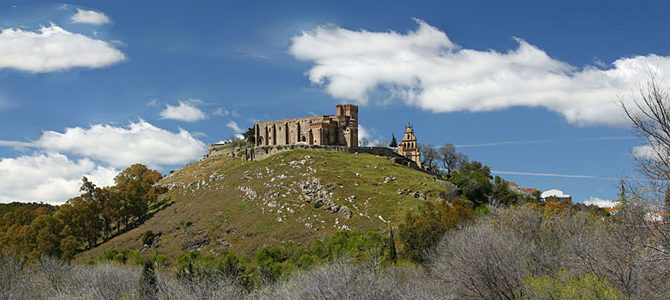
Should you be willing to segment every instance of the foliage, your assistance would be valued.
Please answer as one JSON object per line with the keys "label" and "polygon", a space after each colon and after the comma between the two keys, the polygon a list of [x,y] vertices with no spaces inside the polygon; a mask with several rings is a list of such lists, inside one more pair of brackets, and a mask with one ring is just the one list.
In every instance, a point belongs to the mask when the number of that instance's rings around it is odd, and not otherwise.
{"label": "foliage", "polygon": [[489,198],[493,191],[493,185],[491,181],[490,168],[477,161],[473,161],[462,164],[458,171],[452,171],[449,181],[457,185],[459,190],[459,194],[463,196],[468,200],[473,201],[478,206],[488,203]]}
{"label": "foliage", "polygon": [[438,242],[441,237],[450,229],[454,228],[462,222],[473,220],[474,216],[472,212],[464,206],[462,201],[456,199],[450,203],[444,200],[438,202],[434,202],[429,200],[423,202],[416,212],[408,211],[403,222],[399,227],[398,232],[398,241],[401,257],[405,258],[418,263],[425,263],[426,259],[425,255],[427,250]]}
{"label": "foliage", "polygon": [[392,132],[392,138],[390,144],[389,142],[389,147],[393,148],[397,148],[398,147],[398,143],[396,138]]}
{"label": "foliage", "polygon": [[164,189],[154,186],[161,174],[140,165],[134,165],[117,176],[117,186],[100,188],[83,176],[80,195],[71,199],[59,207],[41,204],[14,204],[1,206],[5,213],[0,218],[0,252],[17,251],[32,259],[45,255],[70,260],[82,246],[93,247],[102,239],[109,239],[116,221],[116,230],[120,232],[120,223],[128,224],[131,219],[138,221],[147,212],[140,207],[148,207]]}
{"label": "foliage", "polygon": [[508,182],[502,179],[496,175],[493,183],[492,193],[489,202],[492,203],[500,203],[505,205],[509,205],[520,204],[531,199],[525,199],[522,193],[517,189],[511,187]]}
{"label": "foliage", "polygon": [[150,170],[146,166],[139,164],[135,164],[120,173],[115,178],[115,190],[127,205],[127,208],[133,217],[140,218],[144,218],[147,214],[149,205],[155,202],[159,195],[165,192],[164,188],[155,185],[162,177],[160,173],[154,170]]}
{"label": "foliage", "polygon": [[151,244],[155,235],[152,230],[147,230],[149,231],[145,231],[142,237],[142,245],[144,245]]}
{"label": "foliage", "polygon": [[571,274],[565,270],[556,272],[554,276],[530,277],[523,281],[522,296],[518,298],[525,300],[548,299],[581,299],[585,300],[596,299],[609,299],[613,300],[626,299],[626,297],[622,296],[618,290],[601,278],[593,274],[584,274],[577,276]]}
{"label": "foliage", "polygon": [[255,143],[255,131],[253,127],[250,127],[243,135],[245,142],[251,145],[254,145]]}

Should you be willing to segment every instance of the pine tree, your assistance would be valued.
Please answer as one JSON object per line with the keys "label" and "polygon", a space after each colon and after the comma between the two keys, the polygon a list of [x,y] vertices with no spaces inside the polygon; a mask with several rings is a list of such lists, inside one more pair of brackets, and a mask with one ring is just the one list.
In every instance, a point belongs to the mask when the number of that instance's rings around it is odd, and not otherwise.
{"label": "pine tree", "polygon": [[389,145],[389,147],[394,148],[398,147],[398,144],[396,138],[392,132],[392,139]]}

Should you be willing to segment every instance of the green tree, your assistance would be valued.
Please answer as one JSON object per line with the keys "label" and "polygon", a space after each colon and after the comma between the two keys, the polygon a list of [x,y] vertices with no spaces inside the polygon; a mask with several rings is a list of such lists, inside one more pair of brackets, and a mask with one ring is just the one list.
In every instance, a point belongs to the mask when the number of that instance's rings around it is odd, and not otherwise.
{"label": "green tree", "polygon": [[64,235],[71,235],[82,243],[87,243],[89,248],[94,246],[100,236],[100,231],[102,224],[99,214],[99,208],[97,203],[87,201],[80,196],[68,200],[65,204],[60,207],[55,216],[63,222],[64,226]]}
{"label": "green tree", "polygon": [[491,181],[493,179],[490,174],[490,168],[477,161],[471,161],[463,164],[458,171],[453,171],[450,177],[449,181],[458,186],[459,194],[478,205],[486,204],[493,191],[493,185]]}
{"label": "green tree", "polygon": [[145,166],[141,164],[135,164],[120,173],[115,177],[116,187],[116,191],[123,200],[121,201],[127,201],[131,215],[139,219],[144,218],[148,211],[149,206],[156,201],[159,195],[165,192],[164,188],[155,185],[162,177],[160,173],[154,170],[150,170]]}
{"label": "green tree", "polygon": [[67,236],[60,241],[61,258],[66,261],[68,261],[72,259],[81,245],[74,236]]}
{"label": "green tree", "polygon": [[248,129],[243,135],[245,140],[247,144],[254,145],[255,143],[255,132],[254,128],[248,128]]}
{"label": "green tree", "polygon": [[512,188],[505,180],[498,176],[495,176],[492,193],[490,201],[494,201],[498,203],[501,203],[506,205],[517,204],[521,203],[523,199],[523,195],[517,191]]}
{"label": "green tree", "polygon": [[389,142],[389,147],[394,148],[398,147],[397,139],[396,138],[392,132],[392,138],[390,144]]}

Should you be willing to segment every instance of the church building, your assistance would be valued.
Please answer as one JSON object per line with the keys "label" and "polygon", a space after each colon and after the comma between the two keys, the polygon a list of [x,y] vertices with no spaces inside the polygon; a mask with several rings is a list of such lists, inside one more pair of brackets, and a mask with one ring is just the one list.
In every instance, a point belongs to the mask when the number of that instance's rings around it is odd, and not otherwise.
{"label": "church building", "polygon": [[397,153],[405,156],[416,163],[422,169],[421,161],[421,157],[420,153],[418,149],[418,145],[416,137],[415,137],[413,128],[409,123],[405,129],[405,133],[401,142],[398,146]]}
{"label": "church building", "polygon": [[309,145],[332,145],[352,147],[358,147],[358,106],[350,104],[342,104],[336,106],[336,114],[301,118],[258,122],[254,124],[255,141],[254,146],[276,146],[302,144]]}

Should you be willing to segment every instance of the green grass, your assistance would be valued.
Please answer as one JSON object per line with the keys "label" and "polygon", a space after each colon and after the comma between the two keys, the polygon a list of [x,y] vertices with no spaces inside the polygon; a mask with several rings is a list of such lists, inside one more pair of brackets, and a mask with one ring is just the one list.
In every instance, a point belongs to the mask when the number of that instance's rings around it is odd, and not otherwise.
{"label": "green grass", "polygon": [[[411,196],[397,194],[398,189],[420,190],[432,198],[445,189],[429,175],[392,162],[387,158],[368,154],[356,154],[319,150],[293,150],[279,153],[260,161],[245,162],[225,156],[209,157],[184,167],[162,180],[162,184],[177,184],[186,188],[174,188],[165,195],[166,202],[161,205],[162,209],[140,226],[112,239],[104,244],[79,255],[77,259],[83,261],[98,256],[108,248],[140,250],[142,233],[150,230],[156,234],[161,233],[158,250],[173,259],[182,251],[184,243],[207,237],[211,243],[201,251],[208,254],[220,254],[231,251],[241,254],[251,254],[265,246],[274,246],[289,242],[299,245],[306,245],[315,239],[332,236],[344,225],[355,231],[376,231],[386,235],[390,226],[397,226],[407,210],[415,208],[422,201]],[[300,189],[298,183],[318,177],[322,186],[334,185],[331,198],[336,205],[346,205],[353,213],[352,219],[345,219],[299,199]],[[259,196],[254,199],[245,199],[245,194],[239,187],[250,188]],[[351,196],[357,196],[354,204],[344,200]],[[384,184],[384,176],[398,179]],[[185,227],[186,222],[193,222],[192,226]],[[305,223],[312,223],[312,228],[306,227]]]}

